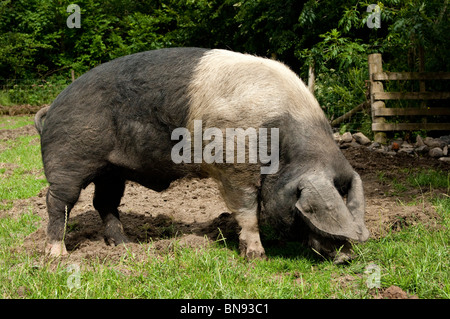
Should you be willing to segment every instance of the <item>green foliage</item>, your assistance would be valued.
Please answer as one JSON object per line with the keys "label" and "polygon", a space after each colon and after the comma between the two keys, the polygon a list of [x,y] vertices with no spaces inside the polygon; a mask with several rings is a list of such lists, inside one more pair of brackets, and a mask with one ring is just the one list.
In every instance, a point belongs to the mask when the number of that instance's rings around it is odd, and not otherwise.
{"label": "green foliage", "polygon": [[3,81],[2,91],[0,91],[0,105],[8,106],[17,105],[29,104],[33,106],[39,106],[45,104],[51,104],[60,92],[71,82],[70,77],[70,72],[67,71],[66,77],[61,75],[48,77],[49,78],[39,80],[35,79],[7,80]]}
{"label": "green foliage", "polygon": [[[424,50],[426,59],[425,71],[442,71],[448,68],[449,57],[448,50],[449,44],[448,36],[449,28],[448,1],[427,1],[415,0],[399,1],[395,0],[378,2],[381,12],[381,28],[368,28],[366,24],[370,14],[365,9],[372,2],[344,1],[333,4],[335,8],[326,17],[326,13],[333,5],[327,6],[322,2],[311,0],[305,4],[299,20],[301,25],[313,24],[324,19],[328,31],[315,35],[314,44],[296,50],[296,56],[305,60],[307,65],[314,64],[317,75],[316,96],[328,115],[331,119],[341,115],[364,101],[366,89],[364,81],[368,79],[367,68],[367,55],[374,52],[383,52],[384,67],[390,71],[417,71],[419,50]],[[344,124],[351,130],[361,130],[370,133],[370,115],[362,114],[352,119],[350,123]],[[445,91],[448,87],[436,87],[427,85],[427,89]],[[410,91],[412,87],[404,87],[393,91]],[[404,102],[393,102],[399,104]]]}
{"label": "green foliage", "polygon": [[[12,245],[17,244],[18,241],[22,241],[24,237],[33,231],[37,229],[40,218],[30,212],[25,212],[16,219],[8,218],[0,218],[0,244],[7,247]],[[0,253],[0,260],[2,256],[4,254]]]}
{"label": "green foliage", "polygon": [[[279,59],[288,65],[304,79],[308,79],[308,67],[314,63],[316,78],[316,96],[330,119],[335,119],[366,100],[367,55],[374,52],[383,52],[384,66],[390,71],[418,71],[418,52],[425,52],[425,71],[437,71],[448,70],[449,60],[449,0],[389,0],[378,2],[381,12],[381,28],[369,28],[366,24],[371,14],[366,10],[371,1],[345,0],[309,0],[305,2],[294,0],[153,0],[144,2],[136,0],[116,0],[108,1],[80,0],[76,2],[81,7],[81,29],[66,27],[66,20],[70,14],[66,10],[71,0],[1,0],[0,5],[0,82],[4,89],[4,79],[42,78],[46,80],[55,73],[70,80],[70,69],[74,69],[77,76],[99,64],[121,56],[141,51],[176,46],[196,46],[214,48],[224,48]],[[370,131],[370,115],[362,113],[343,124],[351,130]],[[0,94],[0,103],[16,103],[17,98],[14,91],[9,94]],[[427,84],[427,90],[448,91],[448,84],[435,86]],[[36,99],[28,103],[37,103],[42,99]]]}

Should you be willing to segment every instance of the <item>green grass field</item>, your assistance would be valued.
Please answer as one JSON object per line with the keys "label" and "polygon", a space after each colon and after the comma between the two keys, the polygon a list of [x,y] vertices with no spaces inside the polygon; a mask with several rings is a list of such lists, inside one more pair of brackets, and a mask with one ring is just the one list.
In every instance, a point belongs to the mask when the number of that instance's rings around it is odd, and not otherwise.
{"label": "green grass field", "polygon": [[[146,253],[144,260],[130,249],[119,261],[92,259],[73,264],[64,259],[50,260],[32,251],[20,253],[18,249],[26,236],[42,226],[42,221],[30,208],[13,218],[7,212],[14,207],[15,200],[36,196],[46,184],[40,157],[39,144],[35,142],[37,134],[0,142],[0,194],[0,298],[235,298],[376,298],[386,288],[394,285],[419,298],[450,298],[450,230],[450,196],[446,195],[430,199],[442,218],[440,228],[431,230],[420,224],[408,227],[377,240],[371,239],[367,242],[354,247],[358,257],[346,265],[336,265],[293,243],[288,243],[283,247],[267,247],[268,261],[250,261],[240,257],[235,244],[220,240],[207,248],[195,249],[179,246],[175,237],[171,252],[155,254],[151,243],[141,244]],[[441,172],[415,170],[404,187],[449,187],[448,175]],[[32,123],[32,117],[0,117],[0,130],[16,128]]]}

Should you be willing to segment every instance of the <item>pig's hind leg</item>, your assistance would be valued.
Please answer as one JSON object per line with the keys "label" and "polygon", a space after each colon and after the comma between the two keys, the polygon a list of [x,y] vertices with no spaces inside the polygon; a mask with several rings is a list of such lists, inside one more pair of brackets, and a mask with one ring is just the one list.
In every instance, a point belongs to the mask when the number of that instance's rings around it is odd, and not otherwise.
{"label": "pig's hind leg", "polygon": [[104,176],[98,177],[94,180],[95,190],[93,202],[94,207],[99,213],[103,221],[105,228],[105,239],[108,244],[114,244],[116,245],[129,242],[129,240],[125,234],[121,221],[120,221],[118,208],[125,189],[125,180],[121,177],[113,175],[106,175]]}
{"label": "pig's hind leg", "polygon": [[47,195],[46,200],[49,219],[47,230],[47,243],[44,251],[54,257],[57,257],[67,255],[67,251],[65,246],[64,239],[66,233],[66,229],[69,216],[71,210],[77,201],[81,190],[81,187],[69,186],[62,184],[51,183]]}

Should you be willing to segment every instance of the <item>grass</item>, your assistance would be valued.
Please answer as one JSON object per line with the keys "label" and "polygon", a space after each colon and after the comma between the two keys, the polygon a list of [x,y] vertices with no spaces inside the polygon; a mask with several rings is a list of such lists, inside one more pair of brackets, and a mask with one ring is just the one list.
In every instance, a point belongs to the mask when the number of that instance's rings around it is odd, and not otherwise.
{"label": "grass", "polygon": [[387,287],[394,285],[399,286],[404,290],[417,295],[421,298],[450,298],[450,252],[449,248],[450,240],[450,232],[448,228],[450,220],[450,199],[435,199],[436,208],[443,218],[441,230],[431,230],[420,224],[389,235],[377,241],[370,241],[361,248],[360,255],[362,259],[370,260],[381,267],[381,285]]}
{"label": "grass", "polygon": [[76,265],[79,272],[72,272],[70,263],[53,261],[42,262],[38,256],[13,253],[10,248],[20,244],[25,235],[38,228],[39,219],[29,211],[16,220],[11,218],[1,219],[0,226],[1,249],[0,295],[4,298],[205,298],[347,298],[371,298],[377,293],[377,289],[369,289],[366,284],[368,278],[364,271],[368,265],[375,264],[380,267],[381,287],[398,286],[404,290],[421,298],[450,298],[449,251],[448,212],[450,200],[442,199],[436,203],[444,217],[446,230],[430,231],[419,225],[355,247],[359,257],[346,266],[337,266],[328,261],[322,261],[310,253],[296,255],[292,252],[299,248],[292,243],[284,248],[268,247],[269,260],[248,262],[239,256],[236,250],[227,248],[218,243],[207,249],[196,249],[181,247],[175,243],[172,253],[155,254],[150,244],[145,244],[148,249],[144,262],[130,251],[117,262],[105,260],[86,260]]}
{"label": "grass", "polygon": [[[197,250],[175,246],[173,253],[157,257],[149,250],[145,262],[135,259],[131,251],[118,262],[112,263],[105,261],[85,261],[80,267],[78,286],[68,284],[75,274],[68,270],[70,265],[61,263],[52,269],[50,264],[41,264],[32,256],[16,256],[8,255],[7,250],[2,248],[2,259],[5,266],[0,275],[0,284],[4,298],[24,297],[29,298],[190,298],[306,298],[351,297],[356,298],[367,293],[367,289],[342,291],[335,279],[342,270],[328,262],[315,264],[302,258],[290,258],[276,257],[266,261],[247,262],[234,251],[218,245],[209,249]],[[18,232],[30,226],[24,225],[15,228]],[[23,220],[15,224],[27,223]]]}
{"label": "grass", "polygon": [[[35,174],[42,171],[42,166],[40,154],[40,147],[38,139],[38,134],[30,136],[21,136],[12,140],[0,141],[0,158],[0,209],[7,209],[11,208],[12,200],[32,197],[37,195],[40,190],[46,186],[46,180],[43,173]],[[6,116],[0,118],[0,130],[19,128],[33,123],[30,116],[19,117],[16,119],[12,117]]]}
{"label": "grass", "polygon": [[445,190],[447,194],[450,194],[450,172],[445,172],[440,170],[413,168],[401,169],[402,175],[406,177],[404,180],[399,180],[397,176],[386,176],[385,172],[381,171],[377,173],[378,180],[385,184],[391,184],[393,189],[390,195],[397,195],[402,193],[411,188],[418,188],[424,191],[435,189],[441,189]]}
{"label": "grass", "polygon": [[427,170],[423,170],[412,172],[408,175],[407,182],[412,186],[416,186],[423,187],[431,189],[436,188],[442,188],[447,189],[447,193],[450,193],[450,172],[437,171],[435,170],[429,169]]}
{"label": "grass", "polygon": [[[118,260],[92,258],[74,262],[69,259],[46,259],[32,251],[25,252],[20,249],[26,236],[41,227],[42,221],[30,208],[25,208],[21,214],[15,214],[13,218],[5,212],[14,205],[14,200],[34,196],[46,185],[44,176],[34,177],[41,168],[39,144],[35,143],[36,136],[24,136],[13,140],[0,142],[0,163],[9,163],[4,172],[0,174],[0,202],[9,204],[0,211],[0,298],[207,298],[293,298],[373,298],[385,288],[395,285],[420,298],[450,298],[450,253],[448,248],[450,243],[450,196],[433,197],[432,202],[442,219],[440,229],[431,230],[420,224],[408,227],[377,240],[372,239],[354,247],[358,257],[346,265],[335,265],[295,243],[287,243],[283,246],[266,245],[267,261],[247,261],[239,256],[236,243],[220,240],[207,249],[197,249],[180,246],[174,237],[173,249],[169,252],[157,253],[152,247],[153,243],[143,243],[141,248],[147,253],[136,255],[131,249]],[[404,187],[448,189],[449,175],[443,172],[415,169],[406,180]],[[6,127],[18,127],[31,123],[31,118],[10,118],[0,117],[0,130]],[[369,265],[376,265],[380,276],[380,289],[368,287]],[[385,175],[379,174],[380,178],[388,179]]]}
{"label": "grass", "polygon": [[33,119],[29,117],[31,116],[25,115],[27,116],[4,116],[0,117],[0,130],[13,129],[19,128],[30,124],[33,124]]}

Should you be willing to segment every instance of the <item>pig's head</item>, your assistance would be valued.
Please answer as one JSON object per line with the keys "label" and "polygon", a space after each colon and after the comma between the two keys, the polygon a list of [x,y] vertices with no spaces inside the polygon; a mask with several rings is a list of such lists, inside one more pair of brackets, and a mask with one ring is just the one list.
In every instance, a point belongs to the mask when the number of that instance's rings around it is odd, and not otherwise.
{"label": "pig's head", "polygon": [[292,239],[300,239],[322,255],[331,258],[338,264],[352,258],[350,241],[364,242],[368,239],[369,233],[365,226],[364,221],[365,208],[362,182],[360,177],[351,167],[338,149],[339,155],[332,160],[338,164],[325,166],[318,161],[313,161],[310,165],[304,164],[296,165],[292,163],[284,166],[276,175],[268,175],[264,177],[261,194],[262,204],[260,218],[261,224],[267,224],[276,229],[281,236]]}

